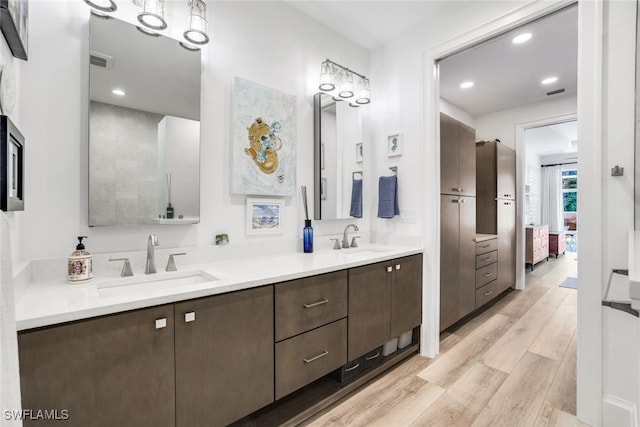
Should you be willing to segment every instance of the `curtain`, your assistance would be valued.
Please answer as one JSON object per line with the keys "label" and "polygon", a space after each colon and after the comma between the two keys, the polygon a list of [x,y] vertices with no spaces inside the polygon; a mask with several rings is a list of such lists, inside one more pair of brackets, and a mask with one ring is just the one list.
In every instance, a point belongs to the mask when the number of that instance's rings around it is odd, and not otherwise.
{"label": "curtain", "polygon": [[562,231],[564,227],[562,182],[561,166],[549,166],[542,168],[541,203],[541,223],[548,226],[550,231]]}

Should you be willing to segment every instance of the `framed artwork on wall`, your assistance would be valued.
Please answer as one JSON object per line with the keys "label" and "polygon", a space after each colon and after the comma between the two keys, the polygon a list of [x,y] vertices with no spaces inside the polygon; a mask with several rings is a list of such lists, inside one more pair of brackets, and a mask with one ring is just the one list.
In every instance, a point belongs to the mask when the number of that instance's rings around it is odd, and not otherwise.
{"label": "framed artwork on wall", "polygon": [[0,114],[0,209],[3,211],[20,211],[24,210],[24,197],[25,157],[25,140],[23,136],[7,116]]}
{"label": "framed artwork on wall", "polygon": [[25,60],[28,60],[28,0],[0,0],[0,28],[14,57]]}
{"label": "framed artwork on wall", "polygon": [[296,166],[297,139],[296,96],[292,95],[240,78],[235,78],[233,94],[232,153],[232,170],[231,193],[273,196],[294,196],[296,192]]}
{"label": "framed artwork on wall", "polygon": [[402,136],[399,132],[388,136],[388,157],[397,156],[402,155]]}
{"label": "framed artwork on wall", "polygon": [[361,142],[357,143],[356,144],[356,151],[355,158],[356,162],[362,162],[363,160],[363,143]]}
{"label": "framed artwork on wall", "polygon": [[284,208],[284,201],[281,199],[257,198],[246,198],[246,231],[248,235],[257,235],[282,234],[282,216]]}

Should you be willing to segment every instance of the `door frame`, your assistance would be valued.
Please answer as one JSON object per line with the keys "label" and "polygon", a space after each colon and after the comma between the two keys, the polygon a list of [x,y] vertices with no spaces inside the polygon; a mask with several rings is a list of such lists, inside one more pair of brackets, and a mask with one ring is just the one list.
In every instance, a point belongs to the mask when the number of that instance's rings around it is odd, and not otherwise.
{"label": "door frame", "polygon": [[[434,358],[439,352],[439,322],[440,244],[439,190],[440,182],[439,112],[440,108],[439,93],[438,60],[575,3],[575,0],[561,0],[554,3],[534,2],[423,52],[422,58],[421,83],[421,142],[423,163],[433,168],[421,168],[423,227],[423,246],[434,248],[433,256],[425,256],[423,263],[423,326],[421,330],[421,355]],[[591,229],[581,237],[582,243],[590,245],[591,251],[582,251],[578,264],[579,277],[602,277],[602,246],[603,232],[601,227],[603,195],[601,153],[601,140],[603,133],[602,116],[604,7],[603,2],[578,2],[579,13],[578,114],[579,137],[581,146],[579,169],[591,171],[588,182],[582,183],[591,188],[588,197],[583,197],[580,223]],[[602,322],[599,287],[591,286],[589,290],[578,292],[578,310],[577,415],[583,421],[594,426],[601,426],[602,402]]]}

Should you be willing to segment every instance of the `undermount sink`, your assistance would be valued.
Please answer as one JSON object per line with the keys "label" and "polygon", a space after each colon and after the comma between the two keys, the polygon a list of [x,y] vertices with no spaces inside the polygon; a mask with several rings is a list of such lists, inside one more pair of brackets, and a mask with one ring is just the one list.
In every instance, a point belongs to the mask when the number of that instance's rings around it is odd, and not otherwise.
{"label": "undermount sink", "polygon": [[135,292],[162,290],[191,285],[219,280],[218,278],[202,270],[192,270],[190,271],[182,271],[152,274],[120,278],[98,283],[97,286],[99,295],[105,297],[123,295]]}

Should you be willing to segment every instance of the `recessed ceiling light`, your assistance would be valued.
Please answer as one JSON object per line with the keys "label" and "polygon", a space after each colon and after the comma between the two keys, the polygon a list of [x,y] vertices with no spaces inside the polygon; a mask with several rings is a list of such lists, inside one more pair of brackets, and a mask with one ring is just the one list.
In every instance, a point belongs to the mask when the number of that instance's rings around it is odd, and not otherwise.
{"label": "recessed ceiling light", "polygon": [[119,89],[113,89],[112,92],[114,95],[123,96],[125,95],[125,92],[123,90]]}
{"label": "recessed ceiling light", "polygon": [[530,33],[523,33],[513,38],[512,41],[515,44],[520,44],[525,42],[529,40],[532,36],[532,34]]}
{"label": "recessed ceiling light", "polygon": [[460,87],[464,89],[470,88],[475,85],[474,84],[472,81],[467,81],[460,84]]}
{"label": "recessed ceiling light", "polygon": [[547,78],[543,79],[541,83],[545,85],[551,84],[556,82],[559,79],[556,77],[549,77]]}

